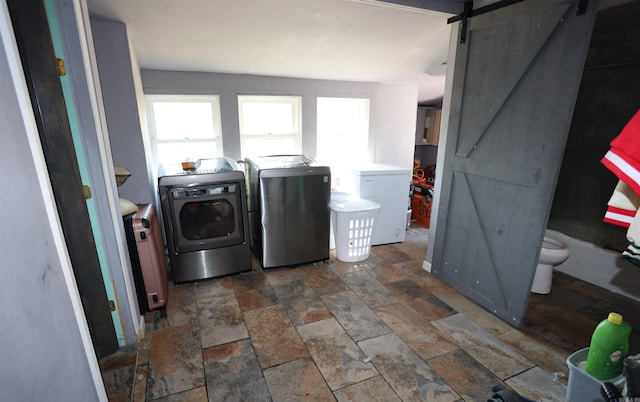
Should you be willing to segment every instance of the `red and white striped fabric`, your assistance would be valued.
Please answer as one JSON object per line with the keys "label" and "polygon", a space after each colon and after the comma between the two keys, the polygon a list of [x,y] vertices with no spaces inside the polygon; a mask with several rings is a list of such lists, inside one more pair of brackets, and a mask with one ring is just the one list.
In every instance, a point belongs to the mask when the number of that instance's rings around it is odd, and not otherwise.
{"label": "red and white striped fabric", "polygon": [[629,227],[637,211],[632,209],[632,211],[609,206],[606,212],[603,220],[604,222],[627,228]]}
{"label": "red and white striped fabric", "polygon": [[616,175],[619,179],[627,184],[636,194],[640,194],[640,109],[626,125],[622,131],[610,144],[610,149],[601,161],[604,165]]}
{"label": "red and white striped fabric", "polygon": [[607,210],[604,218],[604,222],[623,227],[628,227],[636,214],[636,212],[640,206],[640,198],[627,184],[622,181],[619,181],[607,205]]}

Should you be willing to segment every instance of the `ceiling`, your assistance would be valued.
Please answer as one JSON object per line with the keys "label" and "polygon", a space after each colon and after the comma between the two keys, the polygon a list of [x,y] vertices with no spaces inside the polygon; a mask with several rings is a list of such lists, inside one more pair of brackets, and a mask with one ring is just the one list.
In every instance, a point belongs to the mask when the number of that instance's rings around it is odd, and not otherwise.
{"label": "ceiling", "polygon": [[[87,0],[91,17],[119,21],[126,24],[133,50],[141,69],[212,72],[320,79],[393,83],[408,83],[418,88],[418,103],[440,102],[444,92],[444,80],[450,31],[447,19],[453,15],[452,7],[431,7],[441,12],[371,0]],[[395,0],[399,3],[418,5],[446,3],[441,0]],[[454,1],[448,0],[448,6],[455,5]]]}

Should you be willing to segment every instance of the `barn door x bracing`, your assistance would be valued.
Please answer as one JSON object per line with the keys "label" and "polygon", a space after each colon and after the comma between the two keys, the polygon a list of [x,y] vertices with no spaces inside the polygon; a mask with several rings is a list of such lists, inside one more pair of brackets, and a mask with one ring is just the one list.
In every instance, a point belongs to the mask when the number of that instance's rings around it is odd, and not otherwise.
{"label": "barn door x bracing", "polygon": [[432,265],[432,272],[485,308],[515,326],[521,326],[551,204],[596,11],[596,1],[588,1],[586,10],[578,12],[578,0],[527,0],[469,19],[464,42],[457,44],[449,118]]}

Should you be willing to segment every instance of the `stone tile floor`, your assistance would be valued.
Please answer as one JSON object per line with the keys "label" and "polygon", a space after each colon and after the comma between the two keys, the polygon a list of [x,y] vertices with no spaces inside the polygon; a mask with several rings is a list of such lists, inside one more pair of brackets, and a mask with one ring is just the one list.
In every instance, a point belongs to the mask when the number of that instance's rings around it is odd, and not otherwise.
{"label": "stone tile floor", "polygon": [[620,311],[633,327],[631,353],[640,353],[640,304],[556,271],[551,295],[531,295],[523,328],[517,329],[503,322],[422,269],[427,243],[427,230],[412,224],[405,242],[373,247],[369,259],[358,263],[344,263],[333,257],[324,263],[292,268],[262,270],[256,263],[252,272],[190,284],[172,285],[165,316],[158,311],[147,314],[145,336],[139,344],[123,348],[100,362],[109,401],[486,401],[491,395],[491,386],[500,385],[537,401],[564,401],[568,374],[566,359],[571,353],[587,346],[594,327],[610,311]]}

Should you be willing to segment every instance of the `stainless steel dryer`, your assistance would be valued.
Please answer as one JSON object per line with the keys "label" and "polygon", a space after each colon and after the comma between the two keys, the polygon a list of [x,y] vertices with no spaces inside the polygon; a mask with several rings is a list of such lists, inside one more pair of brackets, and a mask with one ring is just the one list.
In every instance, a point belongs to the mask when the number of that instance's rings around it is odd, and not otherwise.
{"label": "stainless steel dryer", "polygon": [[179,165],[161,167],[158,184],[171,272],[176,283],[212,278],[251,270],[251,256],[247,215],[245,180],[244,174],[233,159],[223,157],[204,160],[197,169],[185,170]]}
{"label": "stainless steel dryer", "polygon": [[329,166],[321,166],[313,159],[304,155],[286,155],[284,156],[269,156],[245,159],[248,197],[248,212],[251,234],[251,247],[254,254],[264,268],[292,266],[329,259],[330,195],[331,175]]}

